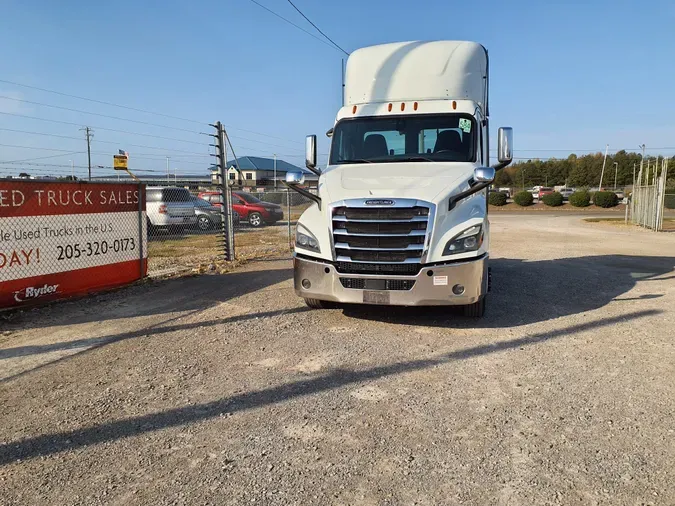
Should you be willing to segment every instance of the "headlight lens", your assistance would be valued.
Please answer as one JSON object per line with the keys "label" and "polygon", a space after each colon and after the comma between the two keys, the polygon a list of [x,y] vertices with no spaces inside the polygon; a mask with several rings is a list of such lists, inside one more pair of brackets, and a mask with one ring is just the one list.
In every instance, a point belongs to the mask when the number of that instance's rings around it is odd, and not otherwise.
{"label": "headlight lens", "polygon": [[448,242],[445,247],[443,254],[445,256],[468,252],[477,250],[481,247],[483,240],[483,233],[481,225],[477,225],[466,230]]}
{"label": "headlight lens", "polygon": [[320,251],[319,245],[317,240],[312,234],[305,230],[302,231],[298,229],[296,232],[296,240],[295,242],[296,246],[305,249],[319,253]]}

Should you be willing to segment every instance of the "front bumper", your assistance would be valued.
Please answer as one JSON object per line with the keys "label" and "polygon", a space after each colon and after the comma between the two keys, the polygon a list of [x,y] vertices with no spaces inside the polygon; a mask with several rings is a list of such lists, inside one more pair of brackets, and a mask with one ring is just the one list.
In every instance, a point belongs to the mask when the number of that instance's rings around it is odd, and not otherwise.
{"label": "front bumper", "polygon": [[[487,255],[480,258],[440,265],[424,266],[417,275],[410,276],[356,274],[339,273],[334,265],[318,260],[311,260],[294,256],[294,282],[296,294],[301,297],[344,303],[413,306],[462,305],[476,303],[487,293],[488,277],[487,260]],[[403,280],[413,285],[411,289],[403,290],[369,289],[345,288],[340,278],[353,279],[348,284],[354,285],[367,284],[381,289],[385,280],[394,280],[400,285]],[[465,289],[460,296],[452,292],[454,285],[462,285]]]}

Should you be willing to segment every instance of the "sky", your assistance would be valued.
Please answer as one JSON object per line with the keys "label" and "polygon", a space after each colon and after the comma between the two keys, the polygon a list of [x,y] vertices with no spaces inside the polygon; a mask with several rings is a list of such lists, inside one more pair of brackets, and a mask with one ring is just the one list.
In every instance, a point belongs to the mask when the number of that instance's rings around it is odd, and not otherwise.
{"label": "sky", "polygon": [[[237,155],[277,156],[291,163],[302,164],[305,134],[318,134],[320,159],[325,162],[329,144],[324,132],[332,127],[341,99],[341,52],[284,21],[249,0],[151,1],[3,0],[0,21],[0,98],[0,126],[0,174],[16,174],[19,168],[36,175],[70,173],[71,160],[77,176],[86,173],[86,145],[81,127],[93,126],[92,164],[110,166],[118,148],[128,151],[132,168],[165,173],[168,155],[171,173],[203,173],[209,165],[210,122],[225,123]],[[671,1],[480,1],[428,0],[422,4],[400,0],[293,0],[299,9],[346,51],[380,43],[410,40],[474,40],[486,46],[490,55],[491,127],[513,126],[516,157],[565,157],[571,152],[598,152],[606,148],[636,150],[644,142],[649,153],[675,156],[674,93],[675,4]],[[256,0],[321,39],[287,0]],[[9,83],[25,85],[162,114],[155,115],[51,93]],[[94,168],[94,175],[108,174],[111,170]]]}

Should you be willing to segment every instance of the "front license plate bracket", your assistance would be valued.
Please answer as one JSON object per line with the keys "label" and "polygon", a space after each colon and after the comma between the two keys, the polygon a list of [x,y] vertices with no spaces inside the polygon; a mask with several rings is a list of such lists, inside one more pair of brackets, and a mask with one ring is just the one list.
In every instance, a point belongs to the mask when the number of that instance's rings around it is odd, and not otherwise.
{"label": "front license plate bracket", "polygon": [[363,303],[381,305],[386,305],[390,304],[390,291],[375,291],[365,290],[363,293]]}

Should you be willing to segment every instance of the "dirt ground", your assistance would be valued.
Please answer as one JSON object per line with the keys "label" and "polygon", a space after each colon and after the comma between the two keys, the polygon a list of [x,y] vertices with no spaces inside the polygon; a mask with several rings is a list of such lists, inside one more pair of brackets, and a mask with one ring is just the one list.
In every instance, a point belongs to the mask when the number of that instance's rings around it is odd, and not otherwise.
{"label": "dirt ground", "polygon": [[582,217],[494,213],[492,217],[493,288],[484,320],[468,320],[451,310],[352,308],[310,312],[293,293],[289,259],[250,262],[235,272],[152,282],[81,301],[66,302],[18,314],[0,326],[0,504],[119,505],[135,504],[388,505],[675,504],[675,236],[582,221]]}

